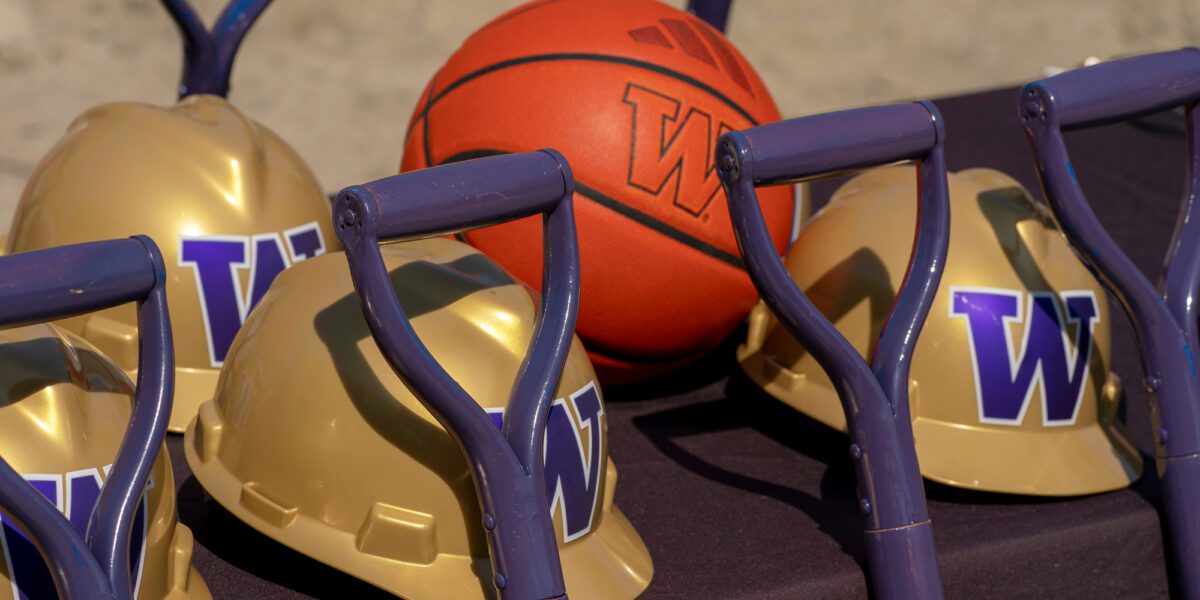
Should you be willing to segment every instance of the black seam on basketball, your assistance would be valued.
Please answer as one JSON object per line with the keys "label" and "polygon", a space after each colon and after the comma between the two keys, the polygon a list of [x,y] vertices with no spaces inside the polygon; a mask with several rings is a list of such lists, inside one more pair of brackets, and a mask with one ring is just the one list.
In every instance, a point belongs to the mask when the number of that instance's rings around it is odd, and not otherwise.
{"label": "black seam on basketball", "polygon": [[[712,191],[701,207],[695,210],[679,202],[679,197],[683,184],[683,163],[686,157],[682,155],[657,188],[646,187],[633,180],[635,160],[637,155],[639,102],[631,101],[630,90],[636,88],[669,101],[675,105],[674,114],[670,116],[663,114],[664,127],[660,128],[659,151],[660,162],[683,133],[687,123],[691,119],[693,114],[698,114],[709,124],[706,139],[705,181],[710,180],[716,169],[712,147],[712,134],[713,116],[695,107],[691,107],[686,115],[680,116],[683,105],[681,101],[666,94],[632,82],[628,82],[623,97],[623,102],[631,106],[633,111],[634,126],[631,130],[630,143],[630,155],[626,185],[659,197],[662,191],[677,172],[678,182],[671,200],[673,205],[697,218],[701,216],[721,189],[719,184],[712,186]],[[668,120],[677,123],[678,127],[668,142],[667,138],[668,131],[665,124]],[[718,131],[729,131],[733,128],[717,119]]]}
{"label": "black seam on basketball", "polygon": [[[738,256],[723,250],[636,209],[575,179],[575,191],[598,204],[689,247],[735,268],[744,271],[746,267],[742,259]],[[478,158],[507,154],[504,150],[480,149],[461,152],[450,157],[438,164],[446,164]]]}
{"label": "black seam on basketball", "polygon": [[422,141],[424,158],[425,159],[424,166],[427,167],[432,165],[431,151],[430,146],[430,127],[429,123],[430,119],[430,112],[437,76],[440,72],[440,68],[434,75],[429,85],[429,89],[421,116],[423,131],[423,137]]}
{"label": "black seam on basketball", "polygon": [[487,66],[467,74],[455,80],[440,92],[432,97],[426,104],[424,112],[428,114],[434,104],[460,86],[470,81],[491,73],[517,66],[540,62],[568,61],[572,60],[602,62],[621,64],[643,69],[673,78],[693,86],[711,95],[737,112],[749,122],[751,126],[756,126],[760,123],[746,110],[720,91],[688,75],[651,63],[625,57],[602,54],[580,53],[553,53],[551,54],[535,55],[504,61]]}
{"label": "black seam on basketball", "polygon": [[438,163],[440,165],[450,164],[480,158],[511,154],[511,152],[492,149],[481,149],[477,150],[471,150],[457,153]]}
{"label": "black seam on basketball", "polygon": [[741,258],[681,231],[651,216],[641,212],[576,180],[576,191],[600,205],[614,211],[696,250],[740,270],[745,270],[745,265]]}
{"label": "black seam on basketball", "polygon": [[[402,145],[407,146],[408,141],[411,137],[412,132],[415,128],[410,126],[411,127],[406,128]],[[423,114],[420,118],[419,116],[418,119],[423,119]],[[414,121],[413,125],[417,124],[417,121]]]}

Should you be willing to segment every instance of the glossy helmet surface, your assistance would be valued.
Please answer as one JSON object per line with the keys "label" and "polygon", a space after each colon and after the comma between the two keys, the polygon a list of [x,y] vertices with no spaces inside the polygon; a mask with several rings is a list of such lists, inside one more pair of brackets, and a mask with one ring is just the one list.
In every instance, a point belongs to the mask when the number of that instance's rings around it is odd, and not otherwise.
{"label": "glossy helmet surface", "polygon": [[[53,324],[42,324],[0,331],[0,385],[4,400],[0,408],[0,455],[72,521],[81,536],[101,485],[106,479],[130,418],[133,386],[128,377],[105,356],[83,340]],[[177,521],[173,472],[164,446],[151,472],[151,486],[134,524],[133,548],[139,599],[201,600],[211,597],[204,582],[191,563],[193,539],[190,529]],[[53,583],[36,549],[7,522],[2,530],[4,559],[0,566],[0,599],[17,598],[16,588],[28,599],[55,598]]]}
{"label": "glossy helmet surface", "polygon": [[[28,496],[39,506],[43,498],[60,513],[80,540],[98,528],[111,503],[101,497],[102,487],[112,498],[143,464],[149,475],[142,500],[133,511],[127,550],[130,588],[138,599],[206,600],[212,597],[202,578],[192,565],[193,539],[190,529],[177,521],[172,469],[162,440],[166,415],[149,416],[155,424],[147,435],[146,417],[159,410],[153,401],[156,389],[167,394],[163,402],[169,402],[169,376],[164,386],[152,375],[138,382],[150,392],[137,391],[137,403],[152,403],[134,413],[135,387],[126,374],[91,344],[52,324],[39,323],[0,329],[0,455],[5,471],[30,483],[34,492]],[[56,582],[23,523],[17,524],[23,512],[11,498],[18,489],[7,489],[0,532],[0,599],[57,599]],[[12,278],[14,263],[30,254],[0,258],[0,274],[11,280],[0,285],[6,306],[0,308],[0,319],[12,326],[13,304],[38,305],[33,311],[52,312],[57,301],[51,296],[32,298],[26,293],[32,286],[22,277]],[[118,285],[111,276],[106,279],[101,261],[92,261],[77,271],[88,281],[71,285],[70,294],[84,303]],[[50,273],[43,279],[59,279],[72,268],[56,257],[37,268]],[[145,256],[145,246],[134,243],[125,258]],[[170,345],[148,340],[147,355]],[[150,361],[150,371],[170,371]],[[131,487],[131,498],[137,498],[137,487]],[[34,535],[43,547],[48,539]],[[147,455],[138,454],[141,448],[152,451]],[[15,319],[25,323],[42,319]],[[78,552],[73,562],[82,562]]]}
{"label": "glossy helmet surface", "polygon": [[[344,256],[339,252],[308,260],[280,274],[231,347],[214,399],[203,404],[185,439],[187,459],[202,486],[227,509],[258,530],[289,547],[403,597],[486,598],[491,592],[491,571],[478,502],[468,466],[455,442],[392,370],[370,335]],[[499,424],[512,382],[522,363],[535,321],[536,307],[529,290],[478,251],[449,239],[432,239],[380,247],[400,303],[431,354]],[[608,452],[603,399],[585,350],[574,340],[548,420],[546,485],[567,588],[587,597],[634,598],[648,585],[653,570],[648,551],[628,520],[613,504],[617,474]]]}
{"label": "glossy helmet surface", "polygon": [[[1049,215],[1012,178],[990,169],[973,169],[949,175],[951,210],[950,246],[942,282],[913,356],[909,390],[913,432],[923,476],[953,486],[999,492],[1056,496],[1094,493],[1124,487],[1141,476],[1142,461],[1115,418],[1121,391],[1120,379],[1108,370],[1111,347],[1109,307],[1105,293],[1071,250]],[[830,203],[805,226],[785,260],[789,271],[806,294],[862,355],[870,356],[907,265],[917,211],[909,201],[917,184],[909,168],[884,168],[856,176],[837,191]],[[751,315],[747,340],[738,353],[744,372],[770,394],[831,427],[846,430],[844,413],[828,377],[760,302]]]}
{"label": "glossy helmet surface", "polygon": [[[182,431],[202,401],[211,399],[220,368],[235,332],[266,290],[274,276],[288,266],[324,252],[333,239],[328,223],[328,200],[309,168],[281,138],[237,109],[220,95],[225,88],[208,88],[193,83],[184,86],[186,97],[170,108],[130,102],[97,106],[77,118],[36,168],[21,197],[3,252],[12,253],[73,243],[140,234],[151,236],[161,247],[167,265],[170,309],[174,319],[177,388],[171,431]],[[132,306],[123,306],[59,322],[62,327],[85,338],[132,375],[137,361],[137,327]],[[241,35],[268,2],[232,2],[217,24],[218,34],[239,23]],[[192,25],[189,48],[215,43],[195,36],[208,34],[196,21],[179,20]],[[166,0],[169,9],[194,17],[184,2]],[[230,63],[240,37],[234,36],[225,61]],[[185,81],[196,78],[194,69],[185,72]],[[217,79],[227,85],[227,72]]]}

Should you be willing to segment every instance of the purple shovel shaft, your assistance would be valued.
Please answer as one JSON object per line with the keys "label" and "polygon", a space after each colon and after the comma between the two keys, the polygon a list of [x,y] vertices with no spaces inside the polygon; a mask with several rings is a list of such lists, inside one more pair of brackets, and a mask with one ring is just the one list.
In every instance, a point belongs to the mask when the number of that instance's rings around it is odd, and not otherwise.
{"label": "purple shovel shaft", "polygon": [[[566,592],[546,495],[542,457],[547,417],[574,334],[579,284],[578,253],[572,208],[573,180],[568,164],[556,151],[497,156],[430,168],[348,188],[338,194],[333,211],[335,228],[344,248],[365,317],[375,341],[395,371],[454,438],[470,463],[491,551],[495,586],[503,599],[565,598]],[[542,213],[544,264],[541,303],[533,336],[511,391],[502,429],[498,432],[488,415],[434,359],[412,328],[396,296],[378,247],[379,241],[435,236]]]}
{"label": "purple shovel shaft", "polygon": [[687,11],[704,21],[719,31],[724,32],[726,28],[728,18],[732,3],[732,0],[689,0],[686,7]]}
{"label": "purple shovel shaft", "polygon": [[187,0],[160,0],[178,27],[184,40],[184,67],[179,93],[180,98],[198,94],[211,94],[224,97],[228,94],[233,63],[238,49],[248,31],[272,0],[232,0],[225,8],[210,32]]}
{"label": "purple shovel shaft", "polygon": [[[1185,598],[1200,598],[1200,474],[1200,378],[1197,374],[1198,313],[1197,302],[1200,291],[1200,180],[1200,142],[1197,138],[1200,116],[1194,108],[1200,99],[1200,50],[1186,49],[1124,59],[1074,71],[1025,85],[1020,94],[1020,115],[1032,147],[1041,183],[1060,227],[1099,280],[1114,294],[1134,324],[1141,350],[1146,387],[1150,394],[1152,425],[1177,582]],[[1110,122],[1179,106],[1186,106],[1188,157],[1187,186],[1159,286],[1152,284],[1113,241],[1093,213],[1075,176],[1062,135],[1063,130]]]}
{"label": "purple shovel shaft", "polygon": [[[907,391],[911,355],[940,281],[949,239],[949,204],[942,144],[944,137],[940,115],[932,103],[922,102],[860,109],[791,120],[724,135],[717,151],[718,170],[728,197],[735,233],[751,277],[766,303],[797,341],[811,352],[837,387],[847,418],[860,493],[859,508],[866,520],[868,555],[873,591],[882,598],[940,597],[942,593],[930,522],[912,436]],[[754,189],[755,185],[785,182],[826,173],[874,166],[911,158],[919,161],[920,189],[918,221],[914,251],[906,274],[870,365],[804,295],[785,268],[768,235]]]}
{"label": "purple shovel shaft", "polygon": [[7,463],[0,459],[0,508],[6,521],[13,523],[23,530],[42,556],[50,572],[59,596],[70,599],[99,599],[112,600],[129,597],[115,595],[111,583],[98,563],[69,522]]}
{"label": "purple shovel shaft", "polygon": [[174,369],[173,348],[165,295],[165,270],[159,250],[149,238],[141,236],[129,239],[87,243],[22,253],[0,258],[0,326],[9,327],[74,316],[137,300],[140,336],[138,382],[131,422],[91,516],[85,540],[80,538],[71,525],[6,463],[0,460],[0,502],[7,516],[22,525],[45,559],[61,596],[69,598],[130,598],[132,594],[129,559],[129,543],[134,516],[164,437],[172,403]]}

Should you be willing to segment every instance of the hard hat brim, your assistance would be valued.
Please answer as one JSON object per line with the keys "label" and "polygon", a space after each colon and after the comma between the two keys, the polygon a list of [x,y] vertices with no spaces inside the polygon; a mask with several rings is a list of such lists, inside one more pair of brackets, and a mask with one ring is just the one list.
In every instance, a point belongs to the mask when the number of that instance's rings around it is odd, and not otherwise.
{"label": "hard hat brim", "polygon": [[[184,447],[186,457],[194,475],[209,495],[231,513],[257,531],[300,553],[402,597],[422,598],[431,597],[478,598],[491,597],[491,567],[489,559],[438,553],[429,564],[409,564],[362,552],[353,533],[340,530],[295,508],[292,516],[286,524],[271,521],[253,507],[261,500],[219,460],[201,461],[197,452],[196,418],[187,427]],[[601,521],[590,533],[560,548],[560,555],[568,592],[589,597],[636,598],[649,584],[653,571],[649,552],[629,521],[612,503],[611,492],[605,495]],[[615,485],[615,468],[608,472]]]}
{"label": "hard hat brim", "polygon": [[[1035,434],[1017,428],[1007,431],[992,427],[982,428],[918,417],[913,420],[914,438],[922,475],[927,479],[956,487],[992,492],[1040,496],[1072,496],[1099,493],[1126,487],[1140,478],[1143,466],[1139,453],[1118,423],[1103,421],[1082,426],[1055,428]],[[846,421],[839,398],[827,381],[809,381],[804,374],[795,373],[769,359],[755,347],[742,345],[738,352],[740,365],[747,376],[770,395],[818,421],[841,431],[846,431]]]}
{"label": "hard hat brim", "polygon": [[1072,496],[1104,492],[1127,487],[1142,475],[1142,463],[1139,454],[1118,424],[1093,423],[1080,427],[1033,435],[1019,430],[1005,431],[967,427],[918,417],[913,423],[914,436],[923,475],[928,479],[957,487],[985,491],[1044,496]]}

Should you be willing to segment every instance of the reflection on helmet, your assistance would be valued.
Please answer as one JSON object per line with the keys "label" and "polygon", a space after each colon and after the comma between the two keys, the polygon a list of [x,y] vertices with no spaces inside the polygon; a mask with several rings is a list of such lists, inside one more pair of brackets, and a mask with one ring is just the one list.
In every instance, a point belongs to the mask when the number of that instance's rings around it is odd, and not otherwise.
{"label": "reflection on helmet", "polygon": [[[202,401],[211,398],[219,370],[235,332],[266,290],[273,277],[289,265],[323,253],[334,238],[328,224],[329,202],[310,170],[287,144],[265,127],[248,118],[220,96],[202,94],[188,97],[167,109],[138,103],[116,103],[93,108],[72,123],[65,136],[38,165],[21,197],[4,251],[10,253],[144,233],[158,242],[169,270],[168,294],[175,338],[176,396],[170,430],[182,431]],[[63,327],[86,338],[131,374],[137,367],[137,331],[133,307],[128,305],[60,322]]]}
{"label": "reflection on helmet", "polygon": [[[185,437],[186,457],[204,488],[226,508],[258,530],[292,548],[401,596],[472,598],[492,594],[491,567],[470,472],[457,445],[396,376],[370,336],[344,257],[334,254],[307,261],[281,274],[232,344],[213,401],[204,403]],[[500,424],[508,393],[532,334],[536,311],[528,290],[483,255],[465,245],[441,238],[380,247],[406,315],[433,356]],[[653,570],[648,552],[626,517],[612,504],[617,472],[608,457],[604,405],[589,360],[577,341],[572,347],[548,421],[546,480],[567,588],[588,597],[635,598],[648,584]]]}
{"label": "reflection on helmet", "polygon": [[[1104,292],[1074,254],[1046,212],[1013,179],[992,170],[976,169],[949,175],[952,216],[950,249],[942,282],[912,360],[910,395],[914,435],[923,476],[949,485],[998,492],[1056,496],[1093,493],[1124,487],[1141,476],[1141,459],[1114,417],[1122,388],[1116,375],[1107,371],[1111,345],[1109,308]],[[860,175],[841,187],[827,206],[807,224],[786,259],[787,268],[808,297],[865,357],[881,330],[908,261],[916,211],[911,202],[896,201],[914,196],[916,182],[910,168],[884,168]],[[761,302],[751,314],[748,339],[738,352],[744,371],[770,394],[831,427],[846,429],[844,413],[824,370],[782,329]]]}
{"label": "reflection on helmet", "polygon": [[[81,536],[130,420],[133,385],[123,372],[86,342],[52,325],[38,325],[0,331],[0,455],[66,516]],[[131,566],[137,599],[197,600],[211,597],[203,580],[191,564],[193,541],[190,529],[176,521],[174,480],[164,448],[151,472],[151,483],[134,523],[131,545]],[[0,563],[0,599],[51,599],[57,597],[53,582],[40,554],[18,529],[5,522],[0,537],[3,559]]]}

